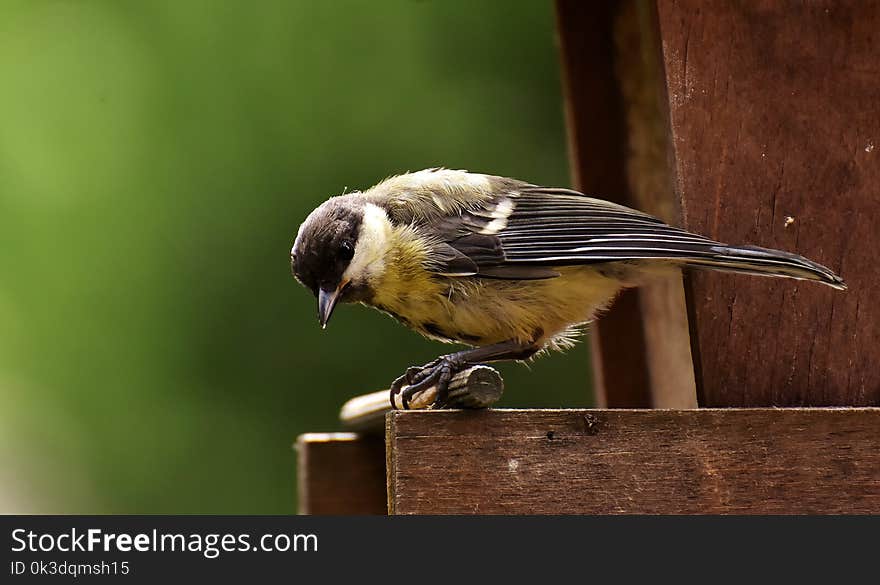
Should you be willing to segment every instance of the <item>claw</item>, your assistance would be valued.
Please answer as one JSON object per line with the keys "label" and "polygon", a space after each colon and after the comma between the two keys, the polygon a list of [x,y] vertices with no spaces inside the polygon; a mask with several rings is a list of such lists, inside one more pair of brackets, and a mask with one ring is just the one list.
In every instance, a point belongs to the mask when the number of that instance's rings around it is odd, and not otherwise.
{"label": "claw", "polygon": [[408,386],[402,393],[402,397],[405,405],[408,405],[409,400],[416,394],[428,389],[436,384],[438,375],[435,371],[431,371],[426,375],[420,376],[421,379]]}
{"label": "claw", "polygon": [[[453,355],[438,358],[421,367],[411,367],[391,384],[390,397],[392,408],[396,408],[395,396],[401,394],[402,409],[409,409],[409,403],[414,395],[435,386],[438,393],[431,408],[436,409],[442,408],[447,404],[449,390],[448,386],[454,374],[466,365]],[[404,390],[403,386],[407,386]]]}
{"label": "claw", "polygon": [[445,407],[448,401],[449,395],[449,384],[453,375],[451,368],[446,367],[441,370],[442,371],[436,384],[437,388],[437,395],[432,406],[435,409],[441,409]]}
{"label": "claw", "polygon": [[[393,410],[397,409],[395,398],[401,391],[404,385],[411,384],[412,376],[414,368],[409,368],[404,374],[394,380],[390,388],[390,403]],[[406,397],[403,397],[403,408],[407,410],[409,406]]]}

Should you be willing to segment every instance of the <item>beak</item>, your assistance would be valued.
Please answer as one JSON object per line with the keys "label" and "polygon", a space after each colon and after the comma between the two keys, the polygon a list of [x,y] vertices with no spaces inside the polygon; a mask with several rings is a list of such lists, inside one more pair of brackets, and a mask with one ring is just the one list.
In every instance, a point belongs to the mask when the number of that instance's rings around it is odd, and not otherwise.
{"label": "beak", "polygon": [[330,290],[320,289],[318,293],[318,315],[320,324],[323,330],[329,321],[337,302],[341,292],[347,283],[342,283],[334,290]]}

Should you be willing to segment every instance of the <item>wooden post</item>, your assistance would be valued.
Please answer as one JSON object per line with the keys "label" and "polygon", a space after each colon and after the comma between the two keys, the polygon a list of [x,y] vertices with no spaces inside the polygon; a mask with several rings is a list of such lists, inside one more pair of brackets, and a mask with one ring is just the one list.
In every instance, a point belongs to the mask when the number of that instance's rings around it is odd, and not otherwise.
{"label": "wooden post", "polygon": [[699,402],[703,406],[880,405],[880,310],[872,300],[880,286],[880,274],[872,252],[880,246],[880,232],[873,223],[880,214],[880,106],[880,62],[877,58],[876,31],[880,29],[880,5],[856,0],[811,3],[652,2],[625,0],[601,4],[557,0],[557,11],[575,185],[584,191],[651,212],[671,222],[730,243],[748,243],[795,251],[838,270],[851,286],[846,294],[809,283],[694,271],[686,275],[687,288],[673,280],[622,295],[609,313],[594,325],[593,345],[598,403],[610,406],[689,407]]}
{"label": "wooden post", "polygon": [[[650,212],[672,223],[679,223],[680,213],[674,199],[667,158],[668,147],[666,110],[662,106],[665,94],[656,28],[656,14],[648,4],[634,0],[594,3],[571,0],[558,0],[556,4],[570,152],[575,187],[586,193]],[[591,326],[595,397],[599,406],[685,408],[697,405],[683,286],[679,276],[621,294],[610,310]]]}
{"label": "wooden post", "polygon": [[299,513],[315,515],[347,515],[386,514],[385,451],[384,441],[377,437],[365,437],[352,433],[307,433],[297,438],[296,447],[298,457],[297,474]]}
{"label": "wooden post", "polygon": [[675,190],[682,201],[684,227],[729,243],[747,243],[793,251],[831,267],[847,281],[850,290],[843,293],[809,283],[693,271],[689,278],[688,303],[701,406],[880,405],[880,271],[876,256],[880,245],[880,82],[880,3],[857,0],[826,0],[810,2],[740,2],[685,0],[656,3],[666,77]]}

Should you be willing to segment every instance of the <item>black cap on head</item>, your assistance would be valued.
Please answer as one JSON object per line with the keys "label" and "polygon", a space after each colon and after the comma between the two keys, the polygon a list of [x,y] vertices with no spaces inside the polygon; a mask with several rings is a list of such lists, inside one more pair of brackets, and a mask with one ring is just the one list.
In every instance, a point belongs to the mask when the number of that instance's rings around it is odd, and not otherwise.
{"label": "black cap on head", "polygon": [[319,298],[319,316],[322,326],[326,324],[344,285],[342,278],[353,257],[363,217],[363,206],[357,204],[347,197],[338,197],[330,200],[315,210],[305,221],[291,251],[291,269],[293,275]]}

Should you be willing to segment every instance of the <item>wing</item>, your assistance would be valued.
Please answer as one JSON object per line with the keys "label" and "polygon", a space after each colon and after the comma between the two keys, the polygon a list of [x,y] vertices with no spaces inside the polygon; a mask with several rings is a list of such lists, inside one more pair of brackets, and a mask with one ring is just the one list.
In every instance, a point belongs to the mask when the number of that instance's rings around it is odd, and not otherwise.
{"label": "wing", "polygon": [[[466,274],[511,279],[532,279],[558,276],[553,267],[645,259],[666,259],[711,260],[717,257],[720,243],[666,224],[645,213],[569,190],[520,185],[457,214],[440,217],[422,226],[437,242],[438,257],[455,258],[449,269],[441,263],[435,271],[446,274]],[[462,271],[463,257],[474,263],[470,271]]]}

